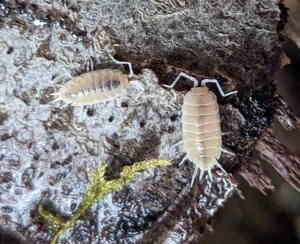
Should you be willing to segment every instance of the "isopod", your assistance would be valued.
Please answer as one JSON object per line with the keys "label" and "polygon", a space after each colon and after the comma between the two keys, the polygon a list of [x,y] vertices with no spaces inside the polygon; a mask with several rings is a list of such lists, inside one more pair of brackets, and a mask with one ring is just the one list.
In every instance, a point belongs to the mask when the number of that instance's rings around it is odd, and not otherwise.
{"label": "isopod", "polygon": [[185,95],[182,108],[182,122],[183,144],[184,150],[186,151],[186,155],[180,164],[181,165],[187,158],[194,163],[195,167],[190,187],[192,186],[200,168],[200,173],[199,180],[201,180],[206,170],[212,182],[212,175],[211,170],[216,165],[223,171],[226,173],[217,160],[221,157],[221,152],[225,152],[233,154],[222,148],[222,141],[221,139],[222,135],[220,125],[219,107],[217,101],[216,95],[206,87],[206,83],[215,83],[221,95],[224,97],[237,93],[237,91],[230,92],[225,95],[217,80],[205,79],[200,82],[202,87],[198,87],[198,81],[193,77],[181,72],[170,86],[164,85],[165,87],[172,88],[176,84],[180,77],[184,77],[194,82],[194,87]]}
{"label": "isopod", "polygon": [[109,56],[114,62],[118,64],[127,64],[129,67],[130,73],[127,75],[117,69],[102,69],[82,74],[82,75],[75,77],[64,84],[60,89],[57,93],[50,94],[59,96],[54,102],[61,100],[65,102],[65,106],[69,104],[73,106],[81,106],[90,105],[111,100],[125,93],[128,88],[129,79],[133,76],[132,66],[130,62],[123,62],[115,60],[110,54]]}

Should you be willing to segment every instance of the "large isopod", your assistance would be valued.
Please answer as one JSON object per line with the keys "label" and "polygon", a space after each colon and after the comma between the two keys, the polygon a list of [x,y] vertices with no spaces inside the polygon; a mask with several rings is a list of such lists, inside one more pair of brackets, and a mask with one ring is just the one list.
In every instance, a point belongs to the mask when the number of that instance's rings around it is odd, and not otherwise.
{"label": "large isopod", "polygon": [[226,173],[217,160],[221,157],[221,151],[231,153],[222,148],[222,141],[221,139],[222,135],[220,127],[220,123],[219,108],[215,94],[206,87],[206,83],[215,83],[221,95],[224,97],[237,93],[237,91],[230,92],[225,95],[217,80],[205,79],[200,82],[202,87],[198,87],[198,81],[193,77],[181,72],[170,86],[164,85],[164,86],[172,89],[180,77],[184,77],[194,82],[194,87],[185,95],[182,110],[182,122],[183,144],[185,150],[187,154],[183,159],[180,166],[187,158],[195,164],[195,167],[190,187],[192,186],[200,168],[200,175],[199,180],[201,181],[205,171],[207,171],[212,182],[212,175],[211,170],[216,165],[223,171]]}
{"label": "large isopod", "polygon": [[109,55],[114,62],[118,64],[128,64],[130,71],[129,75],[124,74],[124,73],[117,69],[102,69],[82,74],[82,75],[75,77],[64,84],[57,93],[50,94],[58,96],[58,97],[54,102],[61,100],[65,102],[65,106],[69,104],[73,106],[81,106],[90,105],[111,100],[122,95],[128,88],[129,79],[133,76],[132,66],[130,62],[121,62],[116,60],[110,55]]}

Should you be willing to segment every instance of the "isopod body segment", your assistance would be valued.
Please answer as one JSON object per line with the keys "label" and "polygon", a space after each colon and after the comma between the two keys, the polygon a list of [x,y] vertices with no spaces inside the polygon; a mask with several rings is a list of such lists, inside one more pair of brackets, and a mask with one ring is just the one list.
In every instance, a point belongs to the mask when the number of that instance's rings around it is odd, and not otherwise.
{"label": "isopod body segment", "polygon": [[238,92],[234,91],[226,94],[225,95],[217,80],[213,80],[205,79],[201,81],[202,87],[198,87],[198,81],[193,77],[181,72],[170,86],[164,86],[172,89],[180,77],[184,77],[194,82],[194,87],[185,95],[182,108],[182,123],[183,147],[187,154],[183,159],[180,165],[187,159],[188,159],[194,163],[195,167],[190,187],[192,186],[200,168],[200,175],[199,179],[201,180],[205,171],[207,171],[211,180],[212,180],[212,176],[211,169],[216,165],[226,173],[217,160],[221,157],[221,151],[231,153],[222,148],[222,135],[220,127],[220,123],[219,108],[215,94],[206,87],[206,83],[215,83],[220,92],[223,97],[231,95]]}
{"label": "isopod body segment", "polygon": [[123,62],[116,60],[110,55],[109,56],[114,62],[118,64],[128,64],[130,71],[129,75],[124,74],[124,73],[117,69],[102,69],[82,74],[82,75],[75,77],[64,84],[57,93],[50,94],[58,97],[55,101],[61,100],[65,102],[65,106],[69,104],[73,106],[81,106],[90,105],[111,100],[125,93],[128,88],[129,79],[133,76],[132,66],[130,62]]}
{"label": "isopod body segment", "polygon": [[220,158],[221,152],[221,136],[219,110],[217,100],[215,94],[206,87],[194,87],[185,95],[182,110],[182,121],[183,143],[188,159],[193,162],[196,166],[202,170],[210,170],[218,159]]}
{"label": "isopod body segment", "polygon": [[114,99],[122,94],[127,90],[128,86],[128,77],[119,70],[115,69],[102,69],[83,74],[79,76],[75,77],[69,81],[62,87],[60,89],[58,93],[58,100],[63,100],[67,104],[74,106],[82,106],[89,105]]}

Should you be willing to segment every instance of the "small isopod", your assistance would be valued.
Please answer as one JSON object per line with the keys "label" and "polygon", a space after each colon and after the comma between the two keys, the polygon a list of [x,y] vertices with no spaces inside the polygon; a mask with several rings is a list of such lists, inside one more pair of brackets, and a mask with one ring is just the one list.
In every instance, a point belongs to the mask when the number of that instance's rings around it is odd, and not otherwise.
{"label": "small isopod", "polygon": [[65,102],[65,107],[69,104],[73,106],[81,106],[90,105],[111,100],[123,94],[128,88],[129,79],[133,76],[132,66],[130,62],[123,62],[115,60],[110,54],[109,56],[114,62],[118,64],[128,64],[130,71],[129,75],[124,74],[120,70],[116,69],[102,69],[82,74],[82,75],[75,77],[67,82],[64,86],[61,86],[60,90],[56,93],[50,95],[57,95],[58,97],[54,102],[61,100]]}
{"label": "small isopod", "polygon": [[193,77],[181,72],[170,86],[164,85],[164,86],[172,89],[180,77],[184,77],[194,82],[194,87],[185,95],[182,110],[182,124],[183,142],[184,148],[187,153],[180,164],[181,165],[187,158],[195,164],[195,167],[190,187],[192,186],[200,168],[200,175],[199,180],[201,181],[205,171],[207,171],[210,178],[212,181],[212,175],[211,171],[214,166],[217,166],[226,173],[217,160],[221,157],[221,152],[225,152],[233,154],[222,148],[222,141],[221,139],[222,135],[220,127],[220,120],[218,103],[215,94],[206,87],[206,83],[215,83],[221,95],[224,97],[237,93],[237,90],[226,94],[225,95],[217,80],[205,79],[200,82],[202,87],[198,87],[198,81]]}

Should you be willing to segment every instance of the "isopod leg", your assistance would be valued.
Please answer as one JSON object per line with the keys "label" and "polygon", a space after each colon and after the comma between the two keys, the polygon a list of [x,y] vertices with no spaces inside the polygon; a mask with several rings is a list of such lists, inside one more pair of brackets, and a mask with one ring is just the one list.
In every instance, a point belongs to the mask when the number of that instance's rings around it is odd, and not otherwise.
{"label": "isopod leg", "polygon": [[215,165],[219,168],[226,174],[228,174],[223,168],[221,165],[222,164],[220,164],[216,161],[215,160]]}
{"label": "isopod leg", "polygon": [[61,98],[58,98],[53,101],[51,102],[54,103],[55,103],[61,100]]}
{"label": "isopod leg", "polygon": [[198,172],[198,168],[195,164],[195,168],[193,174],[191,183],[190,187],[191,189],[193,185]]}
{"label": "isopod leg", "polygon": [[[64,69],[61,70],[71,79],[73,78],[70,73],[69,73]],[[59,85],[63,87],[65,86]],[[58,84],[57,86],[59,86]]]}
{"label": "isopod leg", "polygon": [[163,85],[164,87],[169,88],[173,88],[180,78],[183,77],[188,79],[192,81],[193,81],[193,85],[194,87],[198,86],[198,82],[197,79],[191,76],[190,76],[183,72],[181,72],[176,78],[171,85]]}
{"label": "isopod leg", "polygon": [[[81,113],[83,113],[85,108],[86,108],[86,106],[81,106]],[[87,108],[87,109],[88,109],[89,108]]]}
{"label": "isopod leg", "polygon": [[60,94],[57,92],[56,93],[52,93],[48,95],[54,96],[58,96]]}
{"label": "isopod leg", "polygon": [[59,108],[62,109],[68,106],[70,104],[66,103],[64,105]]}
{"label": "isopod leg", "polygon": [[211,181],[212,182],[213,182],[212,173],[210,168],[208,171],[207,169],[209,177]]}
{"label": "isopod leg", "polygon": [[[49,94],[49,95],[54,96],[59,96],[59,91],[58,93],[55,87],[54,88],[56,92],[54,93]],[[66,88],[64,87],[66,86],[57,84],[54,86],[57,86],[61,88]]]}
{"label": "isopod leg", "polygon": [[145,90],[140,81],[134,80],[129,83],[133,84],[134,83],[140,88],[141,92],[137,93],[139,94],[133,99],[137,101],[138,101],[138,99]]}
{"label": "isopod leg", "polygon": [[180,167],[184,162],[184,161],[188,159],[188,158],[187,154],[182,160],[179,165]]}
{"label": "isopod leg", "polygon": [[94,65],[91,56],[87,61],[86,68],[87,72],[89,72],[91,68],[91,71],[94,71]]}
{"label": "isopod leg", "polygon": [[225,153],[229,154],[233,156],[235,156],[237,155],[223,148],[221,148],[221,151]]}
{"label": "isopod leg", "polygon": [[144,89],[136,96],[135,100],[138,101],[138,99],[144,91]]}
{"label": "isopod leg", "polygon": [[238,91],[236,91],[230,92],[225,94],[220,85],[218,81],[214,79],[203,79],[201,82],[201,86],[206,86],[206,83],[212,83],[216,84],[217,87],[220,93],[223,97],[229,96],[233,94],[238,93]]}
{"label": "isopod leg", "polygon": [[173,148],[183,143],[183,139],[182,141],[180,141],[172,146],[171,148]]}
{"label": "isopod leg", "polygon": [[205,171],[204,170],[200,170],[199,182],[201,182],[202,179]]}
{"label": "isopod leg", "polygon": [[108,54],[109,57],[117,64],[128,65],[130,73],[129,71],[128,79],[129,77],[130,79],[133,75],[133,73],[132,64],[130,62],[120,61],[116,60],[112,55]]}

